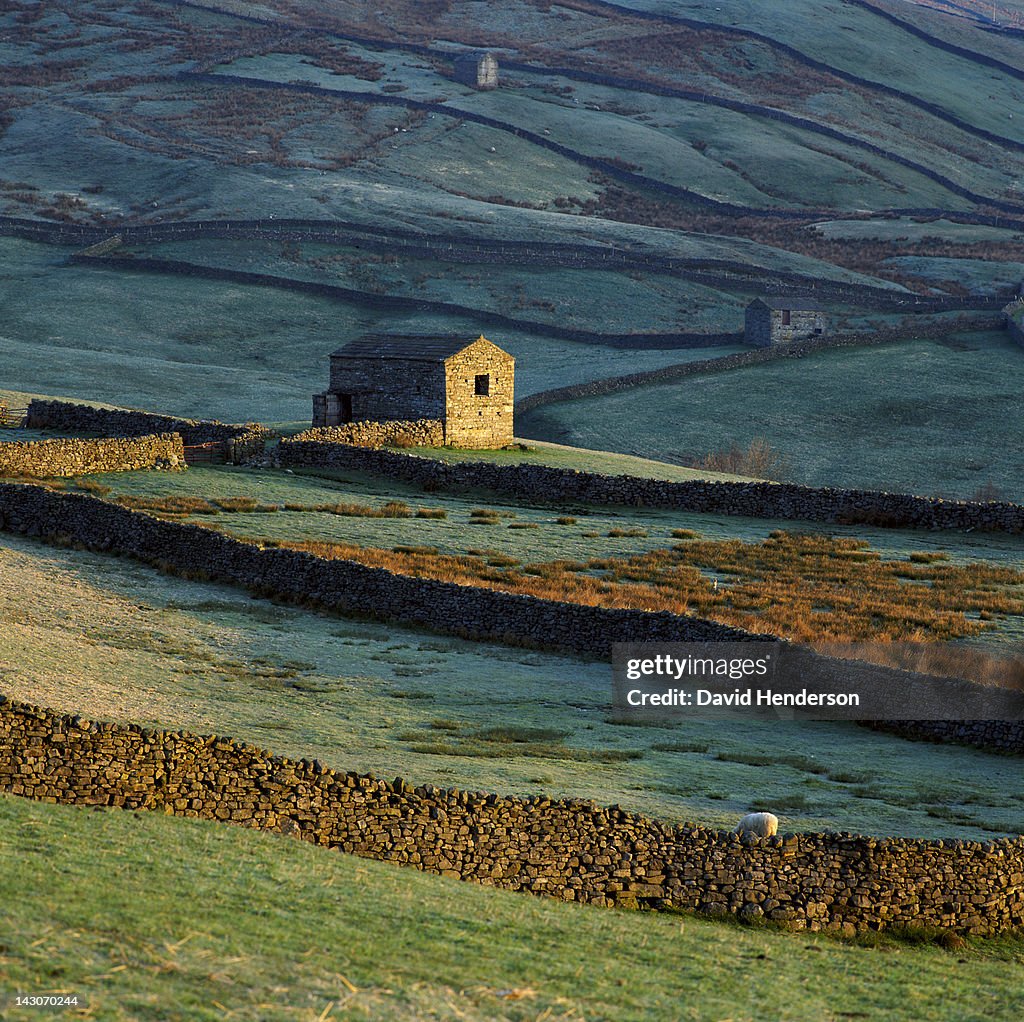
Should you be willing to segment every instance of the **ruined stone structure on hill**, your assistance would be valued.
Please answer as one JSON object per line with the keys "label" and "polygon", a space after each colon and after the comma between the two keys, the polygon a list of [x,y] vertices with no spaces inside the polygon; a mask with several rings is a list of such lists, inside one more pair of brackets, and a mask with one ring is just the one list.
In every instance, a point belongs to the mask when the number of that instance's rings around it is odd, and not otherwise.
{"label": "ruined stone structure on hill", "polygon": [[313,426],[335,426],[363,422],[439,422],[445,445],[473,448],[500,448],[513,442],[514,358],[482,336],[470,343],[451,337],[371,335],[348,344],[331,355],[329,390],[313,397]]}
{"label": "ruined stone structure on hill", "polygon": [[499,67],[497,59],[492,53],[485,51],[474,51],[458,56],[454,62],[454,76],[457,81],[478,89],[495,89],[499,83],[498,73]]}
{"label": "ruined stone structure on hill", "polygon": [[805,340],[824,335],[828,328],[827,316],[820,305],[810,299],[786,298],[755,298],[747,307],[745,317],[745,342],[750,345],[763,348]]}

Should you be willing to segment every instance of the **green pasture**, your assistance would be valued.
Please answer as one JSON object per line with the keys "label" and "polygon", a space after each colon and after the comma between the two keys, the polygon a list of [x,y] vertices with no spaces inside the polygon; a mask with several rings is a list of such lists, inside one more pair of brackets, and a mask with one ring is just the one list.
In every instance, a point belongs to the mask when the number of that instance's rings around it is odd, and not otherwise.
{"label": "green pasture", "polygon": [[[732,294],[661,272],[628,275],[616,270],[591,270],[492,263],[458,263],[402,256],[400,248],[377,254],[349,246],[248,241],[196,241],[131,247],[139,255],[276,275],[376,293],[439,301],[551,325],[598,332],[609,336],[661,332],[734,332],[742,329],[744,309],[757,289],[751,284],[747,293]],[[706,358],[722,353],[717,350],[704,353]],[[679,362],[691,353],[683,348]]]}
{"label": "green pasture", "polygon": [[[330,299],[271,288],[156,274],[121,272],[66,264],[66,250],[0,236],[0,294],[6,313],[0,328],[0,351],[4,358],[4,385],[12,390],[59,393],[91,403],[102,402],[194,417],[226,420],[309,421],[311,395],[327,386],[328,355],[347,341],[367,332],[464,332],[469,340],[483,331],[517,355],[517,396],[539,390],[721,354],[733,349],[618,349],[489,329],[479,322],[367,310]],[[532,319],[536,309],[522,313]]]}
{"label": "green pasture", "polygon": [[965,748],[908,742],[843,723],[691,721],[661,728],[609,724],[610,674],[607,664],[459,639],[383,624],[332,617],[251,598],[240,589],[164,576],[140,563],[3,536],[0,557],[5,585],[0,591],[0,689],[13,698],[95,718],[231,736],[297,758],[314,756],[339,768],[433,784],[516,794],[545,793],[619,804],[666,819],[730,828],[751,807],[775,810],[786,830],[842,830],[927,837],[984,836],[1024,832],[1024,810],[1016,761]]}
{"label": "green pasture", "polygon": [[[970,123],[1007,137],[1024,140],[1024,122],[1014,116],[1022,96],[1022,83],[989,68],[936,48],[856,5],[843,5],[828,9],[825,18],[820,3],[810,0],[753,6],[743,0],[696,0],[683,10],[659,0],[631,0],[624,6],[675,13],[728,26],[750,29],[797,48],[808,55],[866,79],[895,86],[905,92],[938,105]],[[914,14],[897,11],[899,15],[913,22]],[[913,116],[920,119],[928,116],[914,110]]]}
{"label": "green pasture", "polygon": [[[573,82],[573,100],[544,93],[543,88],[505,89],[482,96],[435,74],[428,98],[449,97],[454,110],[464,109],[520,126],[591,156],[615,156],[639,167],[648,176],[720,199],[752,205],[801,204],[856,208],[865,206],[962,206],[965,201],[919,174],[833,140],[824,140],[799,128],[704,104]],[[382,145],[383,172],[400,172],[411,160],[415,179],[482,198],[496,194],[518,201],[547,202],[556,194],[590,198],[586,168],[501,130],[447,120],[438,114]],[[298,73],[309,74],[309,65],[290,55],[272,54],[264,58],[247,58],[223,72],[290,82]],[[391,78],[408,87],[410,98],[424,91],[424,68],[405,62]],[[324,87],[347,88],[323,70],[309,79]],[[614,153],[606,151],[609,134],[615,139]],[[997,189],[1007,185],[992,179],[986,183]],[[628,106],[622,113],[622,96],[629,95]],[[698,151],[695,140],[707,146]]]}
{"label": "green pasture", "polygon": [[999,227],[975,224],[959,223],[942,218],[923,221],[912,218],[886,218],[823,221],[813,225],[813,229],[828,238],[841,238],[854,240],[873,239],[889,242],[904,242],[911,243],[927,239],[936,238],[953,243],[963,243],[970,244],[988,242],[1014,243],[1024,240],[1024,233],[1012,227]]}
{"label": "green pasture", "polygon": [[896,268],[903,274],[921,279],[940,286],[949,282],[967,288],[973,293],[1006,294],[1019,292],[1024,271],[1024,263],[999,262],[976,259],[904,256],[895,256],[884,261],[887,267]]}
{"label": "green pasture", "polygon": [[619,451],[667,461],[691,458],[763,437],[789,461],[791,481],[820,485],[848,486],[968,499],[989,483],[1005,499],[1024,500],[1018,389],[1015,382],[1024,366],[1022,349],[1001,333],[953,335],[943,341],[911,341],[874,348],[828,351],[704,377],[541,407],[519,418],[518,433],[575,446]]}
{"label": "green pasture", "polygon": [[211,823],[144,813],[39,804],[0,795],[0,895],[7,909],[0,919],[2,1008],[10,1022],[40,1018],[39,1008],[18,1008],[11,1000],[17,993],[78,995],[80,1010],[112,1022],[154,1022],[172,1017],[205,1022],[235,1017],[281,1022],[347,1019],[459,1022],[524,1022],[544,1017],[572,1022],[651,1022],[714,1018],[750,1022],[769,1016],[782,1022],[870,1017],[903,1022],[976,1020],[998,1022],[1024,1011],[1019,976],[1024,954],[1015,939],[972,942],[954,952],[882,940],[870,947],[817,936],[731,926],[694,918],[591,908],[482,887],[320,849],[285,837]]}

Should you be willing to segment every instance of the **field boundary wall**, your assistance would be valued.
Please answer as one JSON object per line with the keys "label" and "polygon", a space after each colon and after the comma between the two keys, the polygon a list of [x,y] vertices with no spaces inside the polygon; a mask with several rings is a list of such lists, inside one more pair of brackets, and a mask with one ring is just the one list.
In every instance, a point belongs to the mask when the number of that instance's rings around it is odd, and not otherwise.
{"label": "field boundary wall", "polygon": [[117,472],[147,469],[184,469],[186,465],[182,437],[175,432],[154,435],[87,439],[62,437],[37,441],[0,443],[0,476],[68,477],[92,473]]}
{"label": "field boundary wall", "polygon": [[356,470],[387,476],[434,491],[445,490],[460,492],[477,489],[532,502],[632,506],[760,518],[873,525],[879,527],[990,531],[1017,534],[1024,532],[1024,505],[1005,502],[973,502],[866,490],[810,487],[796,484],[757,482],[670,481],[624,475],[610,476],[534,464],[502,465],[486,462],[447,463],[438,459],[322,441],[301,434],[282,440],[275,455],[281,467]]}
{"label": "field boundary wall", "polygon": [[[0,530],[75,544],[93,550],[125,555],[180,576],[225,582],[265,597],[316,607],[341,614],[393,622],[469,639],[566,652],[581,656],[608,659],[616,642],[654,642],[778,640],[696,617],[559,602],[525,595],[398,574],[347,560],[326,560],[301,551],[260,547],[202,527],[167,521],[83,494],[58,493],[36,485],[0,482]],[[907,724],[907,736],[966,742],[996,752],[1015,752],[1024,742],[1024,723],[1008,721],[996,729],[978,721],[944,722],[931,734],[914,734],[915,721]],[[802,670],[807,678],[833,684],[838,673],[857,688],[866,681],[900,686],[923,678],[895,669],[807,654]],[[885,727],[897,731],[906,721]]]}
{"label": "field boundary wall", "polygon": [[949,720],[911,720],[861,722],[863,726],[893,734],[912,740],[929,741],[945,744],[950,743],[968,745],[999,754],[1018,755],[1024,754],[1024,725],[1021,721],[979,720],[953,721]]}
{"label": "field boundary wall", "polygon": [[228,424],[215,421],[193,420],[129,409],[104,409],[74,402],[36,399],[31,402],[28,409],[27,426],[33,429],[52,429],[67,432],[91,432],[110,437],[135,437],[155,433],[177,432],[186,446],[197,446],[212,443],[222,443],[226,460],[236,464],[263,452],[269,431],[258,423]]}
{"label": "field boundary wall", "polygon": [[559,402],[603,395],[637,387],[670,382],[694,376],[743,368],[789,358],[799,358],[820,351],[842,348],[881,346],[911,339],[929,339],[945,337],[951,333],[1003,329],[1007,320],[1003,312],[960,314],[955,320],[937,321],[930,318],[909,318],[891,326],[856,332],[837,334],[749,350],[713,358],[675,364],[643,372],[594,380],[534,393],[516,402],[516,414],[524,414],[538,407]]}
{"label": "field boundary wall", "polygon": [[496,887],[605,906],[671,908],[751,920],[764,918],[791,928],[845,933],[903,926],[930,926],[987,936],[1024,927],[1024,838],[990,841],[880,839],[845,833],[787,834],[759,840],[690,825],[676,826],[581,800],[512,797],[423,786],[336,771],[316,761],[286,759],[231,739],[86,720],[0,698],[0,788],[18,796],[55,803],[145,809],[291,834],[322,847]]}

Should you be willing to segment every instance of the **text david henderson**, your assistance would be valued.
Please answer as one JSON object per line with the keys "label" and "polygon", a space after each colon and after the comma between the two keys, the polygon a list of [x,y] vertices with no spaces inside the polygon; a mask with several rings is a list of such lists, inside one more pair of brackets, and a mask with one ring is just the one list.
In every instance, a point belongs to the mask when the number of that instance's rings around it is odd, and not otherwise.
{"label": "text david henderson", "polygon": [[627,701],[630,706],[716,707],[845,706],[860,706],[860,696],[856,693],[816,693],[804,689],[794,692],[776,692],[769,689],[735,689],[730,693],[715,692],[705,689],[686,690],[674,689],[651,693],[633,689],[628,692]]}

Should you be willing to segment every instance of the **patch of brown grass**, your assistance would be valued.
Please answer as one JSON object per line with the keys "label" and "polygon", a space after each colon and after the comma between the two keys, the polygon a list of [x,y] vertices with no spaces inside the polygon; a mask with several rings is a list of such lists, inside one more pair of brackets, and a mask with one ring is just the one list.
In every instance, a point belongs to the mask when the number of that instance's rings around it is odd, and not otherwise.
{"label": "patch of brown grass", "polygon": [[460,555],[390,550],[314,541],[280,544],[330,559],[348,559],[408,575],[522,593],[558,601],[696,615],[757,632],[768,632],[803,643],[884,642],[937,642],[975,636],[992,627],[997,616],[1024,615],[1024,571],[983,563],[956,565],[937,559],[884,560],[862,540],[776,531],[762,543],[698,539],[628,557],[524,564],[494,551],[476,550]]}

